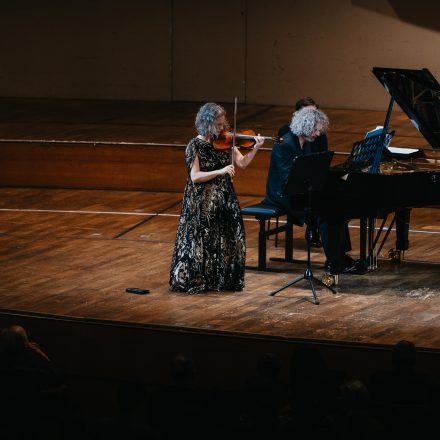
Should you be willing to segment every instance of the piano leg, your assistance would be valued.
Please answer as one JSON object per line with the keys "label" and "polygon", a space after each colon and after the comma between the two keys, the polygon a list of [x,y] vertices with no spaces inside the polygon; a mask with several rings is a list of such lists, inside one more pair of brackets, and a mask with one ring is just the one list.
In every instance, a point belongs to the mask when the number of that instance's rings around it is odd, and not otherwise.
{"label": "piano leg", "polygon": [[367,231],[367,221],[366,217],[361,217],[360,220],[360,245],[359,258],[358,269],[359,273],[365,273],[368,271],[366,251]]}
{"label": "piano leg", "polygon": [[400,251],[406,251],[409,247],[409,230],[410,220],[411,208],[403,208],[396,212],[396,249]]}
{"label": "piano leg", "polygon": [[381,242],[379,249],[376,249],[387,218],[387,216],[384,217],[382,224],[376,237],[376,226],[376,219],[373,217],[360,217],[360,245],[359,268],[359,272],[366,272],[377,268],[377,257],[386,241],[390,232],[395,224],[396,230],[396,245],[395,249],[390,249],[388,255],[390,259],[396,262],[400,262],[403,256],[404,251],[409,248],[409,229],[411,208],[402,208],[394,212],[394,217],[391,223],[387,228],[385,235]]}
{"label": "piano leg", "polygon": [[409,248],[409,230],[410,220],[411,208],[403,208],[395,212],[396,232],[396,245],[395,249],[390,249],[388,255],[391,260],[396,263],[400,263],[403,259],[404,251]]}
{"label": "piano leg", "polygon": [[369,217],[368,220],[367,235],[368,233],[368,270],[375,270],[377,267],[377,257],[374,246],[374,239],[376,227],[376,219],[373,217]]}

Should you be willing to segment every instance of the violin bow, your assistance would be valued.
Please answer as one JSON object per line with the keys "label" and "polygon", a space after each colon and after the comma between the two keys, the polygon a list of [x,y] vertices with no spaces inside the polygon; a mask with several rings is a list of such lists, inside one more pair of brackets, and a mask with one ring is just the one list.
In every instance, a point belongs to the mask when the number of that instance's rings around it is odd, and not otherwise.
{"label": "violin bow", "polygon": [[235,156],[236,136],[236,129],[237,109],[237,97],[235,97],[234,110],[233,132],[233,138],[231,154],[231,164],[234,165],[235,161]]}

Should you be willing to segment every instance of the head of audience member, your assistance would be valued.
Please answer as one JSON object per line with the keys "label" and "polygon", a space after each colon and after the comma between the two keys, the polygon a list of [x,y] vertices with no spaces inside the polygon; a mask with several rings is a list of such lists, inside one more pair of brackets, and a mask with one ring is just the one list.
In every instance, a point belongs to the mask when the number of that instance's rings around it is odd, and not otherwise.
{"label": "head of audience member", "polygon": [[291,132],[299,137],[302,137],[305,141],[312,142],[320,135],[326,133],[329,125],[329,120],[326,114],[320,110],[312,107],[305,107],[295,112],[293,116],[290,125]]}
{"label": "head of audience member", "polygon": [[25,351],[29,344],[28,336],[25,329],[21,326],[17,325],[13,325],[3,329],[0,334],[0,348],[3,352],[12,354],[16,354]]}
{"label": "head of audience member", "polygon": [[415,367],[416,361],[416,350],[415,345],[411,342],[406,340],[402,340],[395,344],[393,348],[392,355],[392,359],[393,367],[398,370],[406,371],[411,370]]}
{"label": "head of audience member", "polygon": [[345,404],[349,408],[353,409],[357,408],[366,407],[369,399],[369,395],[368,390],[365,384],[360,380],[356,379],[352,379],[346,381],[341,387],[341,394]]}
{"label": "head of audience member", "polygon": [[189,385],[193,382],[195,374],[195,369],[193,360],[187,356],[182,354],[178,354],[172,359],[171,364],[171,375],[173,380],[176,385]]}

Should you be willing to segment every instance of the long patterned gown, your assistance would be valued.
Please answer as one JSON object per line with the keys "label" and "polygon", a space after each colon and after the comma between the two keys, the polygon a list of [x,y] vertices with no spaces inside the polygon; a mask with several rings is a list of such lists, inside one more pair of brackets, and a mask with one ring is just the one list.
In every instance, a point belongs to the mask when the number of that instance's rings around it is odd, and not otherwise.
{"label": "long patterned gown", "polygon": [[192,293],[207,291],[241,291],[244,285],[245,247],[245,234],[240,206],[229,175],[219,176],[209,181],[201,183],[193,183],[189,174],[197,153],[199,159],[200,171],[211,171],[223,168],[230,163],[230,153],[222,150],[215,150],[212,145],[198,138],[194,138],[189,143],[186,149],[186,163],[188,170],[188,178],[184,193],[181,214],[178,226],[170,273],[170,290]]}

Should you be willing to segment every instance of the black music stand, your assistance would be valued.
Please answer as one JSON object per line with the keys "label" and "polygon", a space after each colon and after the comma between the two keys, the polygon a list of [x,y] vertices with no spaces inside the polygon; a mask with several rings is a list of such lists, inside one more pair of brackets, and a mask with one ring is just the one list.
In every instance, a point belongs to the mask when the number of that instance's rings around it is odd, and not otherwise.
{"label": "black music stand", "polygon": [[[303,156],[298,156],[293,160],[293,164],[284,191],[286,195],[307,195],[307,205],[305,209],[306,223],[311,219],[313,206],[312,201],[312,193],[321,190],[325,183],[328,171],[334,152],[330,151],[317,153]],[[332,287],[328,286],[314,276],[312,272],[310,255],[311,251],[310,241],[311,237],[307,237],[307,265],[303,275],[282,287],[270,293],[271,297],[275,295],[279,292],[305,279],[308,281],[314,297],[314,302],[317,306],[320,303],[315,290],[314,281],[331,291],[335,294],[336,292]],[[311,236],[311,229],[309,232]]]}
{"label": "black music stand", "polygon": [[344,168],[347,172],[352,171],[361,170],[367,167],[370,174],[377,174],[379,171],[379,167],[383,152],[387,144],[389,144],[394,132],[388,134],[382,133],[364,138],[364,139],[353,144],[352,150],[350,155],[344,164]]}

